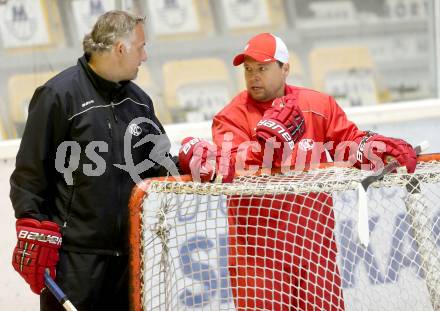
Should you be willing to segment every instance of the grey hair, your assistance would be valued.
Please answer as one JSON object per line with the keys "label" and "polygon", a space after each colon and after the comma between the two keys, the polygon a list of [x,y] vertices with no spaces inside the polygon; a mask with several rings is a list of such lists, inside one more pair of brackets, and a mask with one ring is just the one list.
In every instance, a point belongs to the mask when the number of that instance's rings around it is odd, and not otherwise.
{"label": "grey hair", "polygon": [[130,49],[130,44],[129,39],[133,30],[137,24],[145,22],[145,17],[136,16],[127,12],[118,10],[113,10],[105,13],[99,17],[92,30],[91,33],[85,35],[83,41],[83,49],[86,54],[90,54],[94,52],[103,52],[111,50],[112,46],[119,40],[123,40],[128,46]]}

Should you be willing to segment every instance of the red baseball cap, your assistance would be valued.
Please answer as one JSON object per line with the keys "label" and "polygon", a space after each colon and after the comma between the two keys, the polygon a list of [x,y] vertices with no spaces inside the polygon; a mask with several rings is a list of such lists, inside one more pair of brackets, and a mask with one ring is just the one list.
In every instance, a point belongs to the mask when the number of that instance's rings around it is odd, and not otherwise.
{"label": "red baseball cap", "polygon": [[289,58],[288,50],[284,42],[278,37],[272,34],[268,33],[262,33],[257,35],[250,39],[244,49],[243,53],[239,54],[234,58],[233,63],[234,66],[237,66],[243,63],[245,56],[248,56],[259,62],[268,62],[279,61],[283,63],[287,63]]}

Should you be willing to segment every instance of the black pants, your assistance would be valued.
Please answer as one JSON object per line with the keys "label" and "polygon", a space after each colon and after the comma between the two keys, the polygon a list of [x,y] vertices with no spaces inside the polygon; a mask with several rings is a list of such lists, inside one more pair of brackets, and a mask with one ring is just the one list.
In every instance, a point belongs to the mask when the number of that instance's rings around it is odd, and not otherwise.
{"label": "black pants", "polygon": [[[60,258],[57,267],[57,271],[56,282],[76,308],[80,311],[91,310],[128,310],[128,256],[114,256],[78,253],[60,251]],[[40,310],[46,311],[65,310],[50,292],[46,289],[40,294]]]}

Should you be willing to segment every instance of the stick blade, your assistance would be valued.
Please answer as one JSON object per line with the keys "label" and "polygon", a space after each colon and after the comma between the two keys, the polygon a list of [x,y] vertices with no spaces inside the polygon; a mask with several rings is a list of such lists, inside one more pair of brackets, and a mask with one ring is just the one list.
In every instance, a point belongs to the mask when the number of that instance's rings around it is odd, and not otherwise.
{"label": "stick blade", "polygon": [[358,185],[358,236],[361,243],[364,247],[367,247],[369,243],[369,230],[368,207],[368,202],[366,191],[360,182]]}

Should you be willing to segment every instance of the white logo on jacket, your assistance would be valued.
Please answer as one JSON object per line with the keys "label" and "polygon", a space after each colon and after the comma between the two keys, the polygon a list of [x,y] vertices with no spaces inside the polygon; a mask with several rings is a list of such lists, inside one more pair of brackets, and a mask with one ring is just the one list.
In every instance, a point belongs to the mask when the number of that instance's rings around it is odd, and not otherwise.
{"label": "white logo on jacket", "polygon": [[92,100],[89,100],[81,104],[83,105],[81,105],[83,108],[89,105],[94,103],[94,102],[93,98]]}
{"label": "white logo on jacket", "polygon": [[308,151],[313,149],[314,144],[314,140],[312,139],[301,139],[299,143],[299,148],[303,151]]}
{"label": "white logo on jacket", "polygon": [[134,136],[138,136],[142,133],[142,129],[136,124],[131,124],[129,127],[129,132]]}

